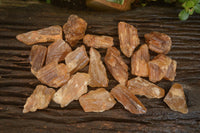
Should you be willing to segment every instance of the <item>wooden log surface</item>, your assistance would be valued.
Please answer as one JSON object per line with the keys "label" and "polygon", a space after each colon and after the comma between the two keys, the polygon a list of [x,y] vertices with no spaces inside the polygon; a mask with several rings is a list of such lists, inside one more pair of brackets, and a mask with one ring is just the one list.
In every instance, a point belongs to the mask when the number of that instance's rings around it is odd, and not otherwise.
{"label": "wooden log surface", "polygon": [[[177,16],[179,9],[172,7],[161,7],[155,6],[139,8],[126,12],[108,12],[82,11],[68,10],[64,8],[60,8],[50,5],[33,1],[29,2],[9,0],[3,0],[0,4],[0,132],[21,132],[19,133],[27,132],[31,133],[40,132],[129,132],[200,132],[200,43],[200,16],[196,14],[192,16],[186,21],[180,21]],[[32,113],[23,114],[22,110],[26,100],[40,82],[34,77],[30,71],[30,65],[28,59],[31,47],[24,44],[16,40],[16,35],[22,33],[32,30],[35,30],[53,25],[63,25],[70,14],[76,14],[85,19],[88,23],[87,33],[101,35],[108,35],[114,37],[115,46],[119,49],[119,43],[117,31],[117,25],[119,21],[125,21],[135,26],[138,30],[141,43],[144,43],[144,34],[153,31],[163,32],[171,36],[173,43],[172,48],[168,55],[178,63],[177,74],[175,81],[183,85],[189,110],[189,114],[182,114],[177,112],[171,111],[163,101],[163,99],[148,99],[144,97],[138,97],[147,108],[147,113],[143,115],[134,115],[125,110],[121,104],[117,103],[111,110],[100,113],[85,113],[80,106],[78,101],[73,101],[68,107],[61,108],[52,101],[47,109],[42,110]],[[163,87],[167,93],[173,82],[162,80],[156,84]],[[106,89],[110,91],[117,83],[108,71],[108,76],[110,80],[109,85]],[[99,49],[103,59],[106,53],[106,49]],[[129,67],[130,73],[130,60],[122,55]],[[80,71],[87,72],[88,66]],[[135,77],[130,74],[129,79]],[[49,45],[49,42],[41,45]],[[155,54],[151,53],[153,58]],[[81,40],[78,45],[82,44]],[[89,90],[94,89],[89,87]]]}

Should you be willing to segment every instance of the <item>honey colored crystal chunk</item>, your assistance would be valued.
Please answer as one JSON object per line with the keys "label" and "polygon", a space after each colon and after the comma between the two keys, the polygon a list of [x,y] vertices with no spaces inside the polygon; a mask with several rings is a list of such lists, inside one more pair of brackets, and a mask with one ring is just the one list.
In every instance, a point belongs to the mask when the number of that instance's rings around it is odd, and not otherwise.
{"label": "honey colored crystal chunk", "polygon": [[45,46],[35,45],[33,46],[32,46],[29,58],[31,66],[31,70],[32,69],[36,72],[43,67],[44,62],[46,57],[47,49]]}
{"label": "honey colored crystal chunk", "polygon": [[150,60],[148,64],[149,70],[149,80],[153,82],[155,82],[159,81],[165,76],[172,61],[172,59],[162,54],[159,55],[157,55],[151,62]]}
{"label": "honey colored crystal chunk", "polygon": [[139,77],[135,77],[137,78],[134,78],[128,81],[127,86],[129,91],[135,95],[147,96],[145,97],[149,98],[160,98],[164,97],[165,93],[165,90],[154,84],[146,80]]}
{"label": "honey colored crystal chunk", "polygon": [[128,67],[125,63],[120,55],[120,53],[115,47],[111,47],[107,49],[107,51],[104,61],[105,59],[105,63],[108,69],[112,75],[120,84],[125,85],[126,85],[126,83],[128,79]]}
{"label": "honey colored crystal chunk", "polygon": [[38,72],[34,72],[32,69],[32,73],[37,77],[40,82],[45,84],[51,87],[53,87],[57,88],[61,86],[66,83],[69,79],[70,78],[70,74],[68,72],[66,65],[62,63],[60,64],[59,64],[55,61],[54,61],[41,68]]}
{"label": "honey colored crystal chunk", "polygon": [[83,44],[82,46],[77,48],[73,51],[66,55],[68,56],[65,57],[65,61],[68,72],[74,73],[75,72],[83,68],[88,64],[89,60],[88,56],[86,52],[85,46]]}
{"label": "honey colored crystal chunk", "polygon": [[51,88],[49,88],[43,85],[38,85],[31,95],[27,100],[24,106],[23,113],[34,112],[38,109],[42,109],[47,108],[52,98],[54,93],[55,93],[55,90]]}
{"label": "honey colored crystal chunk", "polygon": [[64,24],[63,29],[65,35],[65,39],[71,46],[75,46],[78,42],[80,40],[84,38],[82,37],[84,37],[87,26],[87,22],[81,18],[76,15],[70,15],[68,19],[67,23]]}
{"label": "honey colored crystal chunk", "polygon": [[87,34],[87,36],[86,34],[83,39],[84,45],[85,43],[88,47],[101,48],[105,48],[112,47],[114,45],[113,38],[114,37],[106,36],[100,36]]}
{"label": "honey colored crystal chunk", "polygon": [[85,112],[105,112],[103,111],[108,110],[112,108],[116,103],[116,102],[111,94],[103,88],[99,88],[99,89],[92,91],[91,91],[88,93],[84,95],[79,98],[80,105],[81,105]]}
{"label": "honey colored crystal chunk", "polygon": [[131,61],[131,73],[134,75],[145,77],[148,77],[148,63],[150,59],[149,51],[148,50],[148,46],[146,44],[142,45],[132,56]]}
{"label": "honey colored crystal chunk", "polygon": [[118,25],[118,31],[120,43],[120,48],[124,55],[128,57],[132,57],[131,56],[136,47],[139,45],[140,41],[138,36],[137,29],[133,26],[127,23],[123,22],[119,22]]}
{"label": "honey colored crystal chunk", "polygon": [[71,47],[63,40],[61,39],[56,41],[55,42],[48,46],[47,58],[46,59],[46,64],[48,64],[53,61],[57,61],[58,62],[63,61],[67,54],[72,51]]}
{"label": "honey colored crystal chunk", "polygon": [[108,85],[109,79],[108,81],[106,70],[101,60],[101,56],[99,52],[93,48],[90,48],[90,57],[89,72],[88,72],[91,78],[89,85],[92,87],[108,87]]}
{"label": "honey colored crystal chunk", "polygon": [[185,97],[183,89],[181,85],[177,83],[175,83],[170,89],[168,93],[164,99],[164,102],[169,106],[171,110],[180,112],[184,114],[187,114],[188,112],[188,110]]}
{"label": "honey colored crystal chunk", "polygon": [[111,93],[117,100],[118,101],[124,106],[124,108],[134,114],[142,114],[146,113],[147,110],[138,98],[133,94],[127,91],[129,90],[123,85],[120,84],[116,86],[111,90]]}
{"label": "honey colored crystal chunk", "polygon": [[88,74],[84,73],[75,73],[77,74],[73,75],[71,79],[55,93],[53,99],[56,103],[60,104],[61,107],[65,107],[66,106],[71,102],[74,100],[78,100],[80,96],[84,94],[85,93],[87,93],[87,86],[89,82],[90,78]]}
{"label": "honey colored crystal chunk", "polygon": [[176,72],[177,62],[174,60],[173,59],[168,69],[164,78],[171,81],[174,81],[176,74]]}
{"label": "honey colored crystal chunk", "polygon": [[149,49],[157,53],[166,54],[170,51],[172,43],[171,38],[167,35],[163,33],[157,32],[152,32],[144,35],[147,45],[148,43],[149,45]]}
{"label": "honey colored crystal chunk", "polygon": [[58,25],[54,25],[56,26],[49,26],[51,27],[41,29],[36,31],[32,31],[25,33],[17,35],[16,38],[20,41],[28,45],[36,44],[37,43],[52,42],[59,39],[62,39],[62,28]]}

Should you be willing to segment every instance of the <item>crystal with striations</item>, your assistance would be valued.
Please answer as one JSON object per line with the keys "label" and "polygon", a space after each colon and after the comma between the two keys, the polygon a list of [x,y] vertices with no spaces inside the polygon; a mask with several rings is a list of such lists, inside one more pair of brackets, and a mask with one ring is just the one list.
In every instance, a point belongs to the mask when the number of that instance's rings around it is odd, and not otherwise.
{"label": "crystal with striations", "polygon": [[28,45],[36,44],[37,43],[52,42],[57,40],[62,39],[62,30],[61,26],[57,25],[53,26],[52,26],[38,30],[20,34],[16,36],[17,39],[22,42]]}
{"label": "crystal with striations", "polygon": [[86,35],[85,35],[83,39],[83,43],[87,45],[88,47],[101,48],[108,48],[113,46],[114,45],[113,38],[114,37],[106,36],[101,36],[88,34]]}
{"label": "crystal with striations", "polygon": [[160,98],[164,97],[165,93],[165,90],[158,86],[146,80],[139,77],[135,77],[137,78],[130,79],[127,84],[128,90],[135,95],[146,96],[148,98]]}
{"label": "crystal with striations", "polygon": [[32,46],[29,58],[31,66],[31,69],[35,71],[36,72],[43,67],[46,56],[47,50],[48,49],[44,46],[39,45],[35,45],[33,46]]}
{"label": "crystal with striations", "polygon": [[42,109],[47,108],[52,98],[54,93],[55,93],[55,90],[51,88],[49,88],[43,85],[37,85],[34,91],[33,92],[30,97],[28,97],[26,102],[24,106],[23,113],[34,112],[38,109]]}
{"label": "crystal with striations", "polygon": [[138,36],[137,29],[133,26],[127,23],[123,22],[119,22],[118,25],[118,31],[120,43],[120,48],[123,54],[128,57],[131,57],[133,52],[135,49],[140,43],[139,37]]}
{"label": "crystal with striations", "polygon": [[170,89],[168,93],[164,99],[164,102],[169,106],[171,110],[180,112],[184,114],[187,114],[188,113],[188,109],[187,107],[185,95],[181,84],[175,83]]}
{"label": "crystal with striations", "polygon": [[150,55],[149,53],[148,46],[145,44],[143,45],[132,55],[131,62],[131,72],[134,76],[135,75],[143,77],[148,77],[148,63],[150,59]]}
{"label": "crystal with striations", "polygon": [[61,107],[65,107],[66,106],[71,102],[74,100],[78,100],[80,96],[87,92],[88,88],[87,90],[87,85],[89,84],[89,80],[90,80],[89,74],[83,73],[76,73],[76,74],[72,76],[70,80],[64,85],[54,94],[53,99],[56,103],[60,104]]}
{"label": "crystal with striations", "polygon": [[108,87],[108,84],[109,80],[108,80],[106,71],[105,66],[104,66],[102,61],[101,60],[101,56],[99,52],[93,48],[90,48],[90,57],[89,72],[88,72],[91,78],[89,85],[92,87]]}
{"label": "crystal with striations", "polygon": [[53,61],[42,68],[37,72],[35,72],[32,70],[31,70],[32,72],[37,78],[40,82],[45,84],[51,87],[55,87],[56,88],[60,87],[66,83],[69,79],[70,78],[70,74],[67,69],[66,65],[62,63],[58,64],[57,61]]}
{"label": "crystal with striations", "polygon": [[157,32],[150,32],[152,33],[148,33],[144,35],[146,42],[149,46],[149,49],[157,53],[163,54],[167,54],[170,51],[172,43],[171,38],[167,35],[163,33]]}
{"label": "crystal with striations", "polygon": [[172,60],[171,64],[170,64],[166,73],[164,77],[166,79],[172,81],[174,81],[176,75],[176,71],[177,63],[175,60]]}
{"label": "crystal with striations", "polygon": [[48,64],[53,61],[59,61],[57,62],[63,61],[67,54],[73,50],[71,48],[64,40],[60,39],[56,41],[55,42],[48,46],[47,58],[46,59],[46,64]]}
{"label": "crystal with striations", "polygon": [[156,58],[155,56],[153,60],[149,61],[148,65],[149,71],[149,80],[153,82],[155,82],[159,81],[165,77],[163,76],[165,76],[172,61],[172,59],[168,57],[163,54],[160,54],[156,56]]}
{"label": "crystal with striations", "polygon": [[108,110],[112,108],[116,103],[116,102],[111,94],[103,88],[100,88],[96,90],[93,90],[84,95],[79,98],[80,105],[81,105],[85,112],[105,112],[103,111]]}
{"label": "crystal with striations", "polygon": [[126,87],[123,85],[120,84],[116,86],[111,90],[111,93],[117,100],[118,101],[123,105],[125,109],[134,114],[143,114],[147,112],[147,109],[145,107],[137,97],[133,94],[128,91],[127,87]]}
{"label": "crystal with striations", "polygon": [[108,69],[114,78],[121,84],[126,85],[126,83],[128,79],[128,67],[125,63],[121,56],[120,57],[120,52],[115,47],[111,47],[107,49],[107,51],[106,55],[104,59],[106,65]]}
{"label": "crystal with striations", "polygon": [[88,56],[84,45],[81,46],[77,48],[73,51],[66,55],[68,56],[65,57],[65,61],[68,72],[73,73],[74,73],[79,70],[83,68],[87,65],[89,61],[89,57]]}

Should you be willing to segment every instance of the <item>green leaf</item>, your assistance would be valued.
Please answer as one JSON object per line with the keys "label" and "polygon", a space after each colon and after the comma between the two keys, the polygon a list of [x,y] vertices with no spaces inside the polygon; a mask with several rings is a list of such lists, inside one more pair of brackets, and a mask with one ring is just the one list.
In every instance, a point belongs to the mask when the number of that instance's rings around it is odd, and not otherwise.
{"label": "green leaf", "polygon": [[119,4],[123,5],[124,1],[125,0],[107,0],[107,1]]}
{"label": "green leaf", "polygon": [[192,9],[189,9],[189,15],[192,15],[194,12],[194,8],[190,8]]}
{"label": "green leaf", "polygon": [[200,3],[200,0],[191,0],[193,1],[195,5],[199,3]]}
{"label": "green leaf", "polygon": [[197,4],[194,8],[195,12],[199,14],[200,14],[200,4]]}
{"label": "green leaf", "polygon": [[195,5],[193,1],[186,1],[183,5],[184,8],[191,8],[195,6],[193,5]]}
{"label": "green leaf", "polygon": [[183,9],[179,14],[179,16],[178,14],[179,19],[183,21],[183,20],[187,20],[189,16],[189,13],[185,12],[187,11]]}

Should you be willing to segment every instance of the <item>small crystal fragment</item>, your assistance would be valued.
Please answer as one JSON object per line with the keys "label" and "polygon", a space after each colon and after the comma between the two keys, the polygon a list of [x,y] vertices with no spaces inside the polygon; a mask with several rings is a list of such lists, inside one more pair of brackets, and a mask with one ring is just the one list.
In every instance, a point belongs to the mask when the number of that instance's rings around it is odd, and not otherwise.
{"label": "small crystal fragment", "polygon": [[32,46],[29,58],[31,66],[31,70],[32,69],[36,72],[43,67],[44,62],[46,57],[47,49],[45,46],[37,45],[33,45],[35,46]]}
{"label": "small crystal fragment", "polygon": [[89,72],[88,72],[91,78],[89,85],[92,87],[108,87],[108,83],[109,79],[108,81],[106,70],[101,60],[101,56],[99,52],[93,48],[90,48],[90,57]]}
{"label": "small crystal fragment", "polygon": [[145,77],[148,77],[148,63],[150,59],[149,51],[148,50],[148,46],[146,44],[142,45],[132,56],[131,61],[131,73],[134,75]]}
{"label": "small crystal fragment", "polygon": [[118,31],[120,43],[120,48],[124,55],[128,57],[132,57],[131,56],[136,47],[139,45],[140,41],[138,36],[137,29],[133,26],[127,23],[123,22],[119,22],[118,25]]}
{"label": "small crystal fragment", "polygon": [[160,98],[164,97],[165,93],[165,90],[154,84],[146,80],[139,77],[135,77],[137,78],[134,78],[128,81],[127,86],[129,91],[135,95],[146,96],[148,98]]}
{"label": "small crystal fragment", "polygon": [[172,61],[172,59],[162,54],[157,55],[151,62],[150,60],[148,64],[149,70],[149,79],[150,81],[155,82],[159,81],[165,76]]}
{"label": "small crystal fragment", "polygon": [[120,53],[115,47],[111,47],[107,49],[107,51],[104,61],[105,59],[105,63],[108,69],[112,75],[120,84],[125,85],[128,79],[128,67],[125,63],[120,55]]}
{"label": "small crystal fragment", "polygon": [[164,78],[171,81],[174,81],[176,74],[176,72],[177,62],[174,60],[173,59],[168,69]]}
{"label": "small crystal fragment", "polygon": [[48,64],[53,61],[57,61],[58,62],[63,61],[67,54],[72,51],[71,47],[63,40],[61,39],[56,41],[55,42],[48,46],[47,58],[46,59],[46,64]]}
{"label": "small crystal fragment", "polygon": [[56,103],[60,104],[61,107],[65,107],[66,106],[71,102],[74,100],[78,100],[80,96],[84,94],[85,93],[87,93],[87,86],[89,82],[90,79],[89,74],[83,73],[75,73],[77,74],[73,75],[71,79],[55,93],[53,99]]}
{"label": "small crystal fragment", "polygon": [[64,24],[63,29],[63,30],[65,34],[65,39],[71,46],[75,46],[78,42],[80,40],[84,37],[87,26],[87,22],[81,18],[76,15],[70,15],[68,19],[67,23]]}
{"label": "small crystal fragment", "polygon": [[42,109],[47,108],[52,98],[54,93],[55,93],[55,90],[51,88],[49,88],[43,85],[38,85],[33,92],[29,98],[27,98],[27,100],[24,106],[23,113],[34,112],[38,109]]}
{"label": "small crystal fragment", "polygon": [[38,43],[51,42],[55,41],[59,39],[62,39],[62,28],[58,25],[54,25],[56,26],[52,26],[45,28],[35,31],[32,31],[25,33],[20,34],[16,36],[17,39],[22,42],[28,45],[30,45]]}
{"label": "small crystal fragment", "polygon": [[113,37],[107,36],[100,36],[88,34],[84,36],[83,40],[84,44],[85,44],[89,47],[100,48],[108,48],[113,46],[114,45],[113,41]]}
{"label": "small crystal fragment", "polygon": [[32,72],[37,78],[40,82],[45,84],[51,87],[53,87],[57,88],[61,86],[66,83],[69,79],[70,78],[70,74],[67,69],[66,65],[62,63],[60,64],[57,63],[57,61],[52,61],[52,62],[48,64],[42,68],[37,72],[34,72],[32,69]]}
{"label": "small crystal fragment", "polygon": [[81,105],[85,112],[105,112],[103,111],[108,110],[112,108],[116,103],[116,102],[111,94],[103,88],[99,88],[99,89],[92,91],[91,91],[88,93],[84,95],[79,98],[80,105]]}
{"label": "small crystal fragment", "polygon": [[67,68],[68,72],[74,73],[75,72],[83,68],[88,64],[89,60],[86,50],[84,45],[81,46],[77,48],[73,51],[66,55],[68,56],[65,57],[65,61]]}
{"label": "small crystal fragment", "polygon": [[164,99],[164,102],[169,106],[171,110],[181,112],[181,113],[186,114],[188,113],[188,109],[187,106],[184,92],[182,87],[181,84],[175,83],[170,89],[168,93]]}
{"label": "small crystal fragment", "polygon": [[147,45],[148,43],[149,45],[149,49],[157,53],[163,54],[167,54],[170,51],[172,43],[171,38],[167,35],[163,33],[157,32],[152,32],[144,35]]}
{"label": "small crystal fragment", "polygon": [[124,106],[124,108],[134,114],[142,114],[146,113],[147,110],[138,98],[133,94],[128,92],[127,88],[123,85],[120,84],[116,86],[111,90],[111,94]]}

